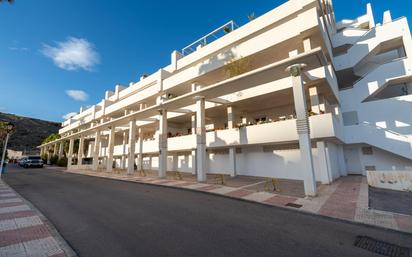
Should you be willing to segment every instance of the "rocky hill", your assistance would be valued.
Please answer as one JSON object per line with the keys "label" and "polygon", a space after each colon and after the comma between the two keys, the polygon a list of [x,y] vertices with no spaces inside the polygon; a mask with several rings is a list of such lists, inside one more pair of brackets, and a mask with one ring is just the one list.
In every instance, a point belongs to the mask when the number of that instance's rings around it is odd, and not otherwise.
{"label": "rocky hill", "polygon": [[40,145],[41,143],[49,134],[58,132],[60,128],[61,124],[56,122],[52,122],[43,120],[26,117],[18,116],[13,114],[3,113],[0,112],[0,121],[7,121],[13,123],[16,127],[16,132],[11,136],[9,141],[8,148],[13,150],[29,152],[36,151],[36,146]]}

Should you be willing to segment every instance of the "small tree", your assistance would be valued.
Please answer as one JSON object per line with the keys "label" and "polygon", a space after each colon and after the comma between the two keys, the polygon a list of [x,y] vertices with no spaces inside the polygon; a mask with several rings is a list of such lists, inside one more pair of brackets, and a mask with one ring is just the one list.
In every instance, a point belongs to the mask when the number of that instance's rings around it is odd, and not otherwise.
{"label": "small tree", "polygon": [[42,144],[43,144],[54,141],[55,140],[60,139],[60,135],[56,133],[53,133],[51,134],[43,140]]}
{"label": "small tree", "polygon": [[224,68],[226,74],[230,77],[232,77],[237,76],[249,71],[251,68],[250,62],[249,58],[245,57],[241,57],[241,58],[230,61]]}

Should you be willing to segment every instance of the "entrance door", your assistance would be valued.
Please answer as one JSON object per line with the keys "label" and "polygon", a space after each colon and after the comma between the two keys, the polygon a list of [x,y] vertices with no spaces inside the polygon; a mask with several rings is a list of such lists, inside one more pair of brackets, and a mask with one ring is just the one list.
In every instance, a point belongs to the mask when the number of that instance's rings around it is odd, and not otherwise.
{"label": "entrance door", "polygon": [[361,165],[360,158],[360,151],[359,147],[344,147],[344,151],[345,161],[348,173],[349,174],[363,174],[362,170],[363,170]]}

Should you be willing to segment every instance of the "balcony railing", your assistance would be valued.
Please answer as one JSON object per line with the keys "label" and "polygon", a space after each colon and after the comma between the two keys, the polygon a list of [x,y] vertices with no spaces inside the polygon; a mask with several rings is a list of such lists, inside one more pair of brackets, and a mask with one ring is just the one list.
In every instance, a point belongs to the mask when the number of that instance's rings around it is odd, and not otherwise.
{"label": "balcony railing", "polygon": [[190,44],[182,49],[181,53],[184,57],[185,56],[196,51],[196,48],[199,46],[203,47],[208,44],[221,37],[231,32],[238,27],[237,26],[234,22],[235,21],[231,20],[203,37]]}

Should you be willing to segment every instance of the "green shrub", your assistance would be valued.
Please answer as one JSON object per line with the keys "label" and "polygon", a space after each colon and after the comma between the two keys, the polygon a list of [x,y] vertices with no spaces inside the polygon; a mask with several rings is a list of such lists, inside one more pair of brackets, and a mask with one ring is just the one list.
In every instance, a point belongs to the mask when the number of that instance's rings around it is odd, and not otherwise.
{"label": "green shrub", "polygon": [[52,155],[50,158],[50,164],[52,165],[56,165],[58,161],[58,156],[56,155]]}
{"label": "green shrub", "polygon": [[49,154],[45,153],[41,155],[41,159],[44,161],[42,162],[46,164],[47,163],[48,155]]}
{"label": "green shrub", "polygon": [[61,167],[67,167],[67,163],[68,161],[66,157],[64,157],[60,158],[57,162],[57,165]]}

